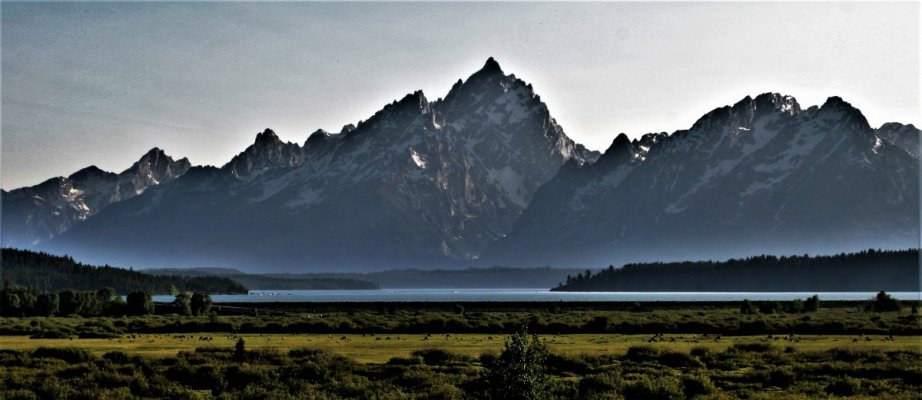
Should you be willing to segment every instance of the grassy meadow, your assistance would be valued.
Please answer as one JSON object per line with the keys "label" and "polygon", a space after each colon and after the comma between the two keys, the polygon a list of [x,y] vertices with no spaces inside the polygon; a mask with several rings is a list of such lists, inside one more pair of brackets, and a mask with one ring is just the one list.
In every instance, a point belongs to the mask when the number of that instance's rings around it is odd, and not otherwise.
{"label": "grassy meadow", "polygon": [[[507,336],[499,334],[441,334],[428,336],[419,334],[387,335],[319,334],[246,334],[236,335],[205,333],[187,333],[171,335],[137,334],[105,339],[33,339],[28,336],[0,336],[0,349],[32,351],[40,347],[77,347],[99,356],[111,351],[120,351],[130,355],[149,357],[174,357],[181,351],[193,351],[197,348],[232,348],[241,337],[249,349],[274,351],[283,353],[300,348],[312,348],[340,355],[359,363],[384,363],[394,357],[409,357],[413,352],[435,348],[462,355],[476,357],[483,353],[500,351]],[[887,336],[867,335],[815,335],[773,336],[724,336],[717,340],[712,336],[706,338],[701,335],[663,335],[651,342],[653,335],[585,334],[566,335],[539,335],[551,352],[571,356],[601,356],[606,355],[623,356],[630,347],[648,346],[665,351],[689,352],[693,348],[705,348],[719,353],[736,344],[766,343],[799,351],[824,351],[832,349],[895,351],[922,351],[922,336],[894,336],[892,340]]]}
{"label": "grassy meadow", "polygon": [[[919,399],[922,392],[922,321],[908,304],[896,311],[879,311],[863,302],[827,302],[814,312],[792,308],[789,303],[742,303],[480,303],[446,304],[407,303],[353,304],[296,303],[216,305],[208,316],[177,315],[169,304],[157,304],[156,314],[139,316],[0,317],[0,400],[75,399],[458,399],[521,398],[499,393],[513,387],[495,380],[527,380],[546,399],[680,400],[685,399]],[[517,354],[532,354],[529,362],[515,361],[509,346],[526,326],[536,340]],[[531,375],[507,374],[514,365],[531,365]]]}

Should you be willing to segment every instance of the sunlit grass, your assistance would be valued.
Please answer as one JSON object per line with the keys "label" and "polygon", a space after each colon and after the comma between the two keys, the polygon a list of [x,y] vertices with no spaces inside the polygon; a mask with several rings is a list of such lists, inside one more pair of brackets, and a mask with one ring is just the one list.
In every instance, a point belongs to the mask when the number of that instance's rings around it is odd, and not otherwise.
{"label": "sunlit grass", "polygon": [[[239,334],[245,341],[247,349],[268,349],[284,352],[292,349],[305,347],[321,349],[345,356],[362,363],[383,363],[393,357],[408,357],[413,351],[429,348],[438,348],[470,356],[477,356],[484,352],[501,351],[505,335],[469,334],[432,335],[425,341],[426,335],[381,335],[271,334]],[[151,357],[174,357],[179,351],[192,351],[199,347],[234,347],[238,336],[209,333],[196,334],[126,335],[116,339],[31,339],[26,336],[0,336],[0,349],[29,350],[41,347],[79,347],[98,355],[111,351],[121,351],[129,354]],[[668,350],[687,352],[694,347],[707,347],[717,352],[739,343],[765,343],[767,336],[724,336],[720,340],[696,338],[692,335],[664,335],[664,340],[650,343],[651,335],[587,334],[542,335],[552,352],[568,355],[582,355],[624,354],[629,347],[645,345]],[[823,335],[797,335],[794,342],[782,337],[766,341],[781,349],[790,347],[798,351],[820,351],[836,348],[922,351],[922,336],[898,336],[888,341],[885,336]]]}

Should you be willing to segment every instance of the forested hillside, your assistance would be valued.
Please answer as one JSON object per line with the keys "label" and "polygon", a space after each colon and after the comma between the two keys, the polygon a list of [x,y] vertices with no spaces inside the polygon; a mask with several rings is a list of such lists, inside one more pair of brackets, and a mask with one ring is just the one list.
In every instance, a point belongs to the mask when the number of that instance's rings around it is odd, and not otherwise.
{"label": "forested hillside", "polygon": [[154,269],[144,270],[145,273],[156,275],[169,275],[189,277],[199,277],[208,276],[225,277],[244,285],[251,290],[372,290],[379,289],[378,284],[372,281],[347,278],[310,277],[306,276],[282,274],[277,275],[265,274],[249,274],[234,269],[218,268],[171,268],[169,269]]}
{"label": "forested hillside", "polygon": [[711,261],[664,263],[629,264],[619,269],[610,266],[594,274],[587,271],[567,278],[566,282],[552,290],[561,291],[720,291],[729,292],[794,291],[817,292],[868,291],[920,291],[919,249],[895,251],[872,250],[829,256],[770,256],[764,255],[741,259],[733,259],[721,262]]}
{"label": "forested hillside", "polygon": [[247,293],[247,288],[231,279],[222,277],[201,277],[155,276],[127,269],[105,266],[100,267],[82,264],[71,258],[23,250],[3,248],[0,275],[5,282],[45,291],[55,291],[64,289],[87,290],[95,290],[106,287],[112,287],[119,295],[139,291],[154,294],[169,294],[176,291],[188,291],[215,294]]}

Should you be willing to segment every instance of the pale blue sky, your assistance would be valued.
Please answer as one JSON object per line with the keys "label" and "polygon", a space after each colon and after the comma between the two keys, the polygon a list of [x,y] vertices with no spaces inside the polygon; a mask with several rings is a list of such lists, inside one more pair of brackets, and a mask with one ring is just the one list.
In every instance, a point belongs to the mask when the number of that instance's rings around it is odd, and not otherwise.
{"label": "pale blue sky", "polygon": [[445,95],[452,83],[476,71],[490,55],[506,70],[533,84],[567,134],[593,149],[604,149],[620,131],[634,137],[647,132],[685,129],[708,110],[769,90],[793,95],[804,105],[821,104],[827,96],[840,95],[862,110],[874,126],[890,121],[919,123],[919,3],[170,3],[2,3],[2,187],[8,189],[33,184],[92,164],[116,172],[127,167],[149,148],[159,146],[176,158],[187,156],[193,163],[221,165],[252,142],[256,133],[270,126],[284,139],[301,143],[317,127],[337,132],[341,126],[366,118],[387,103],[419,88],[432,100]]}

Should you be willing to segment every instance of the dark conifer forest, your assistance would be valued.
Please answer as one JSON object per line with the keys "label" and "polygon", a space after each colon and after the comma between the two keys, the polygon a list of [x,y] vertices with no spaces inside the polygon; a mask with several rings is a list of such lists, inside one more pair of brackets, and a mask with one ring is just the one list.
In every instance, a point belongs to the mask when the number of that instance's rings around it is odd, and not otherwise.
{"label": "dark conifer forest", "polygon": [[97,267],[76,262],[73,258],[23,250],[3,248],[0,275],[5,282],[42,291],[56,291],[66,289],[72,289],[81,291],[94,290],[107,287],[112,288],[119,294],[127,294],[133,292],[145,292],[153,294],[168,294],[187,291],[214,294],[226,294],[247,293],[247,288],[231,279],[223,277],[203,277],[155,276],[127,269],[112,267],[107,265]]}
{"label": "dark conifer forest", "polygon": [[683,291],[754,292],[777,291],[793,292],[904,291],[918,291],[920,283],[919,249],[893,251],[873,250],[829,256],[776,256],[764,255],[724,261],[703,261],[664,263],[629,264],[620,269],[612,266],[592,274],[590,270],[571,277],[552,290],[561,291]]}

